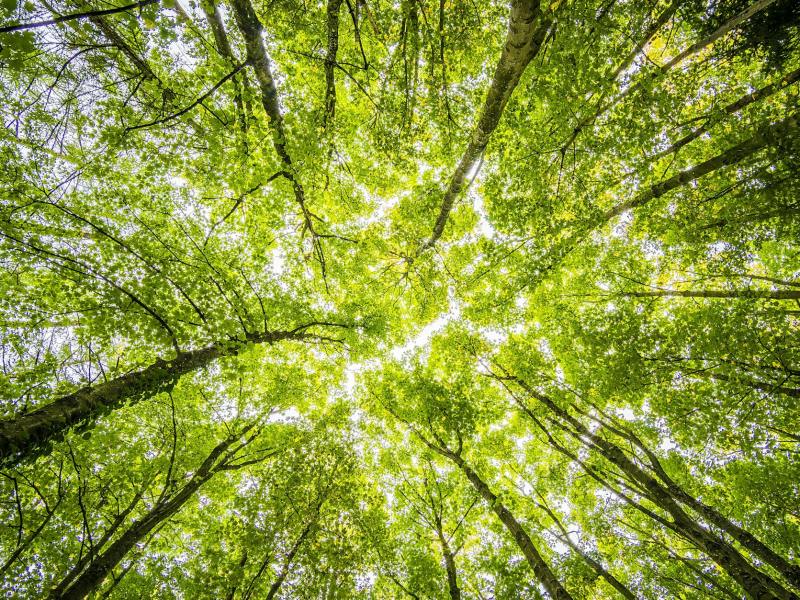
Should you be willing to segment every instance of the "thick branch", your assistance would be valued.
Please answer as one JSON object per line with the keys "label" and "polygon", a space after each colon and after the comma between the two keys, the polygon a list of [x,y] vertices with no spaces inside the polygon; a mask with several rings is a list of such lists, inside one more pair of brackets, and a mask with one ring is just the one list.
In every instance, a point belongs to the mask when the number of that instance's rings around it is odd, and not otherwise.
{"label": "thick branch", "polygon": [[68,589],[54,597],[63,600],[78,600],[84,598],[97,588],[127,554],[153,530],[165,523],[181,509],[189,499],[227,463],[241,446],[231,449],[257,423],[253,422],[241,431],[236,432],[217,445],[210,453],[191,478],[182,488],[167,499],[157,503],[144,515],[132,523],[128,529],[88,566]]}
{"label": "thick branch", "polygon": [[[279,104],[277,87],[272,75],[270,62],[262,39],[263,27],[256,14],[250,0],[232,0],[231,4],[238,27],[244,39],[247,53],[247,61],[253,68],[256,74],[261,92],[263,106],[269,118],[269,123],[272,133],[274,147],[280,159],[292,171],[292,160],[287,149],[284,122]],[[302,193],[302,188],[297,183],[295,191]],[[302,200],[298,197],[298,203],[302,204]]]}
{"label": "thick branch", "polygon": [[786,300],[800,299],[800,290],[761,290],[743,289],[741,290],[650,290],[635,292],[626,292],[622,295],[633,297],[673,297],[696,298],[725,298],[729,299],[742,298]]}
{"label": "thick branch", "polygon": [[[220,55],[226,59],[230,65],[235,67],[240,62],[234,56],[225,27],[214,0],[201,0],[201,7],[212,31],[217,49]],[[244,135],[247,129],[247,120],[240,82],[238,77],[233,77],[234,95],[234,103],[236,107],[239,120],[239,125],[243,135]],[[247,83],[244,79],[244,85],[247,89]]]}
{"label": "thick branch", "polygon": [[566,410],[522,380],[513,376],[505,379],[514,381],[553,415],[554,420],[561,424],[566,432],[591,449],[597,452],[619,468],[631,481],[639,484],[647,493],[649,499],[672,516],[675,528],[698,546],[736,581],[752,598],[785,598],[795,600],[797,596],[784,588],[780,583],[754,566],[730,543],[722,537],[704,527],[681,507],[673,494],[658,481],[627,456],[621,448],[590,430]]}
{"label": "thick branch", "polygon": [[448,588],[451,600],[461,600],[461,591],[458,585],[457,574],[457,570],[455,560],[455,554],[450,547],[448,542],[440,528],[437,533],[445,563],[448,584]]}
{"label": "thick branch", "polygon": [[602,577],[624,598],[628,600],[635,600],[636,596],[600,563],[591,556],[570,539],[569,533],[553,511],[547,505],[542,498],[542,503],[534,503],[540,508],[546,512],[560,530],[562,535],[558,537],[565,543],[585,561],[598,575]]}
{"label": "thick branch", "polygon": [[238,27],[244,39],[247,52],[247,61],[255,71],[259,84],[263,106],[269,119],[269,125],[271,129],[274,147],[287,172],[287,178],[292,184],[296,201],[301,210],[304,223],[304,232],[308,231],[312,236],[316,257],[320,264],[324,277],[325,271],[325,260],[319,235],[315,228],[314,221],[320,219],[307,208],[304,188],[296,175],[291,157],[287,148],[285,127],[279,104],[277,87],[272,75],[270,62],[262,38],[263,27],[255,12],[250,0],[232,0],[231,4]]}
{"label": "thick branch", "polygon": [[529,535],[511,512],[504,505],[489,487],[461,456],[460,448],[455,452],[444,446],[430,441],[415,428],[409,425],[418,438],[432,450],[453,462],[462,471],[478,493],[500,520],[512,536],[528,562],[537,578],[554,600],[571,600],[572,597],[551,569],[539,552]]}
{"label": "thick branch", "polygon": [[163,91],[168,93],[166,97],[172,97],[172,92],[163,86],[161,81],[144,58],[139,55],[113,26],[103,16],[97,15],[92,15],[90,20],[103,34],[106,38],[124,54],[137,67],[144,78],[158,82]]}
{"label": "thick branch", "polygon": [[671,177],[647,188],[629,200],[620,203],[584,224],[555,244],[544,257],[544,270],[552,269],[569,255],[588,234],[606,223],[613,218],[627,211],[647,204],[671,191],[687,185],[703,176],[729,166],[736,164],[769,146],[778,146],[795,136],[800,124],[797,114],[793,114],[781,121],[761,127],[752,137],[701,163],[679,172]]}

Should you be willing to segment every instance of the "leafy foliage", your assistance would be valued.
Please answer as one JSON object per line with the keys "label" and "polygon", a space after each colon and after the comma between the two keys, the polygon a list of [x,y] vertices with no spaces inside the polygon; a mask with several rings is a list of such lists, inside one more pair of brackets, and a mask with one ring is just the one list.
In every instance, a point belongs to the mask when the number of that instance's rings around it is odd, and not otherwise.
{"label": "leafy foliage", "polygon": [[0,592],[17,598],[498,598],[797,598],[800,593],[800,180],[798,5],[797,1],[472,0],[188,0],[119,2],[4,0],[0,22],[0,523]]}

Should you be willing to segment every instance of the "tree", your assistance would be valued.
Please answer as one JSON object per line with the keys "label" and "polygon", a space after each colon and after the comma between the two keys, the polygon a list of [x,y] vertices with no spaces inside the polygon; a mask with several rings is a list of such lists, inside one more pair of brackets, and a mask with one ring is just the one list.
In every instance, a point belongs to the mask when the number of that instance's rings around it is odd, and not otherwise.
{"label": "tree", "polygon": [[0,28],[0,594],[26,598],[423,599],[579,598],[792,599],[800,597],[800,260],[800,141],[797,102],[800,73],[800,7],[793,0],[399,0],[175,0],[99,3],[92,0],[4,1]]}

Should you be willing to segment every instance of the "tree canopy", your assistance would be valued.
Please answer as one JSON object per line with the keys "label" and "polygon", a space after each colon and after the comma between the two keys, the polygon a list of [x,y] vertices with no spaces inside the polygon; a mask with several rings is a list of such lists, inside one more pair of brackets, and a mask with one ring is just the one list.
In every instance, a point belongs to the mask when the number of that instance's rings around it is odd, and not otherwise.
{"label": "tree canopy", "polygon": [[13,598],[418,599],[583,599],[640,598],[798,600],[800,593],[800,2],[785,0],[1,0],[0,50],[0,593]]}

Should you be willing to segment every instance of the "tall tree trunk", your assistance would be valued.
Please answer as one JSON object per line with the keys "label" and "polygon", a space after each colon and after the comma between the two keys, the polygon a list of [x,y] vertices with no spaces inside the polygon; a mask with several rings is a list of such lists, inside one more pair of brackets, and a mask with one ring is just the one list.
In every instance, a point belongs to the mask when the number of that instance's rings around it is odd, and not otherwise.
{"label": "tall tree trunk", "polygon": [[457,579],[457,571],[455,561],[455,556],[441,530],[437,532],[445,564],[448,584],[448,588],[451,600],[461,600],[461,593]]}
{"label": "tall tree trunk", "polygon": [[244,341],[235,343],[216,343],[204,348],[182,353],[172,360],[159,360],[144,369],[123,375],[98,385],[84,387],[25,414],[0,422],[0,464],[15,464],[23,460],[32,458],[41,453],[49,442],[60,439],[75,424],[91,422],[102,414],[121,407],[127,401],[137,401],[171,388],[180,376],[205,366],[220,357],[237,355],[250,344],[274,343],[283,340],[295,340],[314,339],[314,335],[305,332],[313,323],[292,330],[249,334]]}
{"label": "tall tree trunk", "polygon": [[263,107],[269,118],[269,126],[272,133],[273,145],[287,172],[286,177],[292,182],[297,201],[303,209],[305,206],[305,193],[303,187],[294,175],[293,163],[287,147],[287,140],[283,116],[280,108],[277,87],[271,72],[271,65],[262,39],[263,27],[256,14],[250,0],[232,0],[231,4],[238,27],[244,39],[247,53],[247,61],[254,69],[260,88]]}
{"label": "tall tree trunk", "polygon": [[636,600],[636,596],[623,584],[601,564],[591,556],[585,552],[569,538],[569,533],[555,514],[546,504],[537,503],[535,504],[547,513],[561,532],[560,539],[565,543],[587,563],[595,572],[599,576],[606,580],[622,597],[628,600]]}
{"label": "tall tree trunk", "polygon": [[663,76],[690,56],[704,49],[726,34],[746,21],[755,14],[777,0],[757,0],[754,4],[732,18],[708,36],[700,40],[679,54],[667,63],[637,83],[628,87],[607,102],[601,102],[595,112],[580,121],[562,149],[563,152],[574,142],[580,132],[606,112],[618,104],[628,96],[646,85],[650,85],[656,79]]}
{"label": "tall tree trunk", "polygon": [[[284,122],[279,103],[277,87],[272,75],[270,62],[263,41],[263,26],[258,18],[250,0],[231,0],[231,5],[238,28],[243,36],[247,53],[247,62],[254,69],[261,93],[262,104],[268,117],[274,148],[285,168],[282,174],[291,182],[296,202],[300,209],[303,220],[303,232],[311,235],[314,252],[324,279],[326,272],[326,263],[320,236],[314,224],[323,220],[307,207],[305,190],[297,175],[287,144],[287,139]],[[335,237],[327,233],[325,237]]]}
{"label": "tall tree trunk", "polygon": [[512,536],[539,580],[554,600],[571,600],[572,596],[568,593],[542,557],[528,534],[514,516],[502,503],[475,471],[459,456],[454,454],[449,457],[462,471],[476,490],[489,505]]}
{"label": "tall tree trunk", "polygon": [[[734,114],[753,103],[768,97],[782,90],[800,79],[800,69],[796,69],[775,82],[745,95],[737,100],[724,107],[721,112],[728,114]],[[702,135],[710,129],[710,125],[708,121],[706,124],[696,128],[689,133],[672,144],[667,148],[651,157],[652,160],[658,159],[673,153],[688,144]]]}
{"label": "tall tree trunk", "polygon": [[264,600],[272,600],[278,592],[289,573],[292,562],[296,554],[304,542],[307,538],[316,519],[314,519],[307,524],[296,541],[286,556],[282,567],[275,580],[270,587]]}
{"label": "tall tree trunk", "polygon": [[128,529],[103,552],[89,564],[87,568],[64,591],[52,597],[62,600],[80,600],[96,589],[127,554],[155,528],[176,514],[195,493],[199,489],[217,473],[228,465],[232,456],[230,448],[255,426],[255,421],[242,430],[230,436],[218,444],[209,454],[187,484],[172,496],[156,503],[149,512],[132,523]]}
{"label": "tall tree trunk", "polygon": [[800,566],[791,564],[749,532],[734,523],[711,506],[707,505],[688,493],[675,482],[667,473],[656,454],[646,446],[642,440],[627,427],[622,430],[616,427],[610,427],[604,423],[606,428],[630,441],[645,453],[656,475],[664,484],[667,490],[675,499],[694,510],[710,523],[723,531],[766,563],[769,564],[785,577],[788,582],[796,588],[800,590]]}
{"label": "tall tree trunk", "polygon": [[570,234],[554,244],[543,256],[545,263],[540,273],[551,270],[567,257],[589,233],[600,227],[615,217],[627,211],[647,204],[673,190],[687,185],[703,176],[739,162],[770,146],[777,146],[795,137],[800,126],[800,119],[796,113],[776,123],[763,126],[750,138],[699,164],[680,172],[665,180],[646,189],[629,200],[620,203],[612,208],[589,219]]}
{"label": "tall tree trunk", "polygon": [[[798,600],[797,595],[787,590],[779,583],[766,574],[753,567],[730,543],[703,527],[683,510],[671,493],[653,477],[649,475],[636,464],[617,446],[592,432],[579,421],[549,398],[530,387],[525,381],[515,377],[509,378],[519,384],[526,392],[554,414],[560,422],[560,426],[568,433],[595,450],[619,468],[628,478],[642,486],[651,501],[670,514],[677,529],[695,543],[736,581],[749,596],[756,599],[775,599]],[[529,411],[525,406],[525,413]]]}
{"label": "tall tree trunk", "polygon": [[78,577],[97,555],[97,554],[117,532],[121,528],[128,516],[135,508],[141,499],[150,480],[146,480],[139,491],[136,492],[126,508],[121,513],[116,516],[111,524],[97,543],[90,547],[89,551],[83,555],[67,574],[49,594],[49,598],[59,598],[73,581]]}
{"label": "tall tree trunk", "polygon": [[791,139],[796,133],[798,129],[798,115],[795,113],[782,120],[770,125],[763,126],[750,138],[730,148],[724,152],[693,167],[678,173],[670,178],[650,187],[630,200],[619,204],[603,214],[601,222],[605,222],[626,211],[646,204],[652,200],[660,197],[672,190],[685,185],[705,175],[731,165],[738,163],[766,147],[772,145],[778,145],[784,140]]}
{"label": "tall tree trunk", "polygon": [[332,124],[335,116],[336,100],[335,73],[339,40],[338,41],[339,19],[339,14],[342,0],[328,0],[327,7],[327,53],[325,61],[325,76],[326,82],[325,103],[323,124],[326,129]]}
{"label": "tall tree trunk", "polygon": [[545,588],[554,600],[572,600],[572,596],[568,593],[539,552],[529,535],[522,526],[482,479],[462,458],[460,449],[455,452],[443,446],[437,445],[426,438],[415,429],[412,429],[416,434],[430,449],[452,461],[462,471],[473,486],[510,533],[532,569],[537,579]]}
{"label": "tall tree trunk", "polygon": [[454,124],[455,122],[453,118],[450,105],[448,87],[449,87],[447,71],[447,65],[445,57],[446,36],[445,33],[445,0],[439,0],[438,19],[439,58],[441,69],[441,92],[443,97],[445,110],[449,121]]}
{"label": "tall tree trunk", "polygon": [[746,289],[742,290],[651,290],[636,292],[626,292],[622,295],[634,297],[673,297],[696,298],[727,298],[731,299],[738,298],[769,299],[783,300],[800,299],[800,290],[755,290]]}
{"label": "tall tree trunk", "polygon": [[537,0],[514,0],[511,9],[507,37],[479,118],[473,131],[467,148],[451,178],[441,204],[440,212],[436,220],[431,237],[422,243],[417,252],[419,254],[434,246],[442,234],[451,210],[458,196],[465,188],[467,176],[477,165],[497,125],[508,102],[528,64],[539,52],[552,23],[551,17],[544,17]]}
{"label": "tall tree trunk", "polygon": [[[200,4],[213,35],[218,53],[228,62],[231,67],[236,67],[239,63],[233,53],[221,16],[214,0],[201,0]],[[247,119],[242,94],[242,84],[239,73],[233,77],[234,95],[234,102],[237,111],[239,126],[244,144],[245,151],[247,151],[246,133],[247,129]]]}

